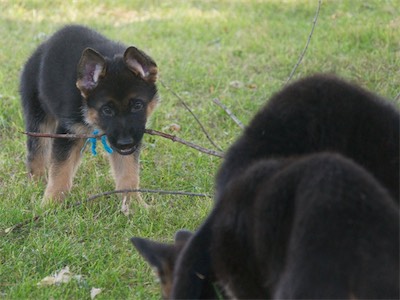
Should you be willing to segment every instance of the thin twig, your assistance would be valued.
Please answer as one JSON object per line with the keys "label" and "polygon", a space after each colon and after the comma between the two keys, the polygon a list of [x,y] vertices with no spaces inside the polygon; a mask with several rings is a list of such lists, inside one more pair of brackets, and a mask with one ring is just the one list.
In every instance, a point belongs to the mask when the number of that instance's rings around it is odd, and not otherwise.
{"label": "thin twig", "polygon": [[34,137],[53,138],[75,139],[79,139],[96,138],[101,138],[102,135],[98,135],[82,134],[62,134],[48,133],[28,132],[21,132],[24,134]]}
{"label": "thin twig", "polygon": [[154,130],[150,129],[144,129],[147,134],[160,136],[171,140],[174,142],[176,142],[180,143],[204,153],[222,158],[225,156],[222,152],[214,151],[216,150],[207,149],[187,141],[181,139],[173,135],[168,134]]}
{"label": "thin twig", "polygon": [[315,16],[314,17],[313,23],[310,34],[309,34],[307,42],[296,64],[292,70],[286,82],[286,86],[292,78],[294,74],[302,60],[306,52],[312,37],[317,21],[318,18],[321,5],[321,0],[319,0],[318,3],[318,5]]}
{"label": "thin twig", "polygon": [[[218,157],[223,158],[224,154],[221,152],[204,148],[195,144],[184,140],[173,135],[168,134],[158,131],[150,129],[145,129],[145,133],[152,135],[160,136],[164,138],[172,140],[173,142],[177,142],[197,150],[206,154],[211,155]],[[57,134],[45,133],[27,132],[23,132],[24,134],[35,137],[54,138],[61,138],[80,139],[95,138],[99,138],[103,135],[96,135],[74,134]]]}
{"label": "thin twig", "polygon": [[[98,198],[108,196],[113,194],[122,193],[142,192],[143,193],[155,193],[163,195],[178,195],[182,196],[201,197],[211,197],[211,195],[200,193],[195,193],[180,191],[169,191],[165,190],[147,189],[134,189],[130,190],[128,189],[126,190],[120,190],[110,191],[99,194],[93,195],[88,198],[84,201],[80,201],[70,205],[67,205],[66,208],[68,209],[82,205],[83,203],[87,203],[92,201]],[[7,234],[13,231],[18,230],[27,225],[31,223],[35,223],[39,221],[43,217],[47,215],[49,210],[41,215],[36,215],[32,218],[16,224],[6,229],[5,233]]]}
{"label": "thin twig", "polygon": [[26,220],[22,222],[16,224],[5,230],[4,232],[7,234],[15,230],[21,229],[23,227],[27,225],[32,222],[33,223],[34,223],[38,222],[41,218],[43,216],[39,215],[37,215],[30,219]]}
{"label": "thin twig", "polygon": [[400,91],[395,98],[394,101],[397,101],[395,102],[400,101]]}
{"label": "thin twig", "polygon": [[236,124],[242,129],[246,128],[245,127],[241,121],[234,115],[230,109],[225,106],[222,102],[220,102],[218,98],[214,98],[213,101],[216,104],[221,107]]}
{"label": "thin twig", "polygon": [[204,127],[200,121],[197,117],[185,102],[179,95],[167,86],[164,82],[160,80],[159,82],[161,83],[163,87],[173,94],[182,104],[189,112],[194,118],[201,128],[203,132],[212,145],[219,150],[222,151],[222,149],[213,141]]}
{"label": "thin twig", "polygon": [[[109,191],[102,193],[96,194],[91,196],[84,201],[86,203],[94,200],[98,198],[107,196],[115,194],[126,193],[140,192],[143,193],[154,193],[164,195],[179,195],[195,197],[210,197],[212,196],[206,194],[200,193],[196,193],[180,191],[155,190],[153,189],[126,189],[124,190],[119,190]],[[82,204],[82,202],[78,202],[73,205],[74,206],[78,206]]]}

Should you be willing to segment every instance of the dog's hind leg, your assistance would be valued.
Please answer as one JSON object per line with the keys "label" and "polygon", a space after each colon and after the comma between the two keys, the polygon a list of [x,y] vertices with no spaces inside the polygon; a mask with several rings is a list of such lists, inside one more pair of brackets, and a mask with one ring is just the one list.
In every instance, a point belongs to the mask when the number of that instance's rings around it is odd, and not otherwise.
{"label": "dog's hind leg", "polygon": [[[45,177],[46,167],[48,163],[52,141],[51,139],[28,136],[27,139],[27,159],[26,163],[28,172],[31,178],[37,180]],[[24,111],[26,127],[25,128],[27,132],[54,133],[56,126],[56,121],[51,117],[47,115],[40,105],[39,102],[34,93],[30,94],[23,94],[24,106],[23,105]]]}
{"label": "dog's hind leg", "polygon": [[[116,190],[135,189],[139,189],[139,173],[140,169],[139,160],[139,154],[140,148],[131,155],[124,156],[114,152],[110,154],[109,158],[113,175],[115,180],[116,186]],[[149,207],[142,198],[139,192],[129,193],[123,194],[123,203],[122,210],[125,214],[129,211],[130,199],[133,195],[139,203],[146,208]]]}
{"label": "dog's hind leg", "polygon": [[[31,178],[35,180],[45,178],[47,165],[48,165],[52,140],[48,138],[41,138],[29,136],[27,140],[27,148],[28,152],[27,157],[27,166],[28,172]],[[33,126],[27,126],[26,130],[29,132],[52,133],[56,125],[55,120],[45,117],[43,122],[38,123]]]}
{"label": "dog's hind leg", "polygon": [[55,139],[53,143],[51,160],[49,170],[49,178],[48,182],[42,203],[42,206],[52,202],[61,202],[65,197],[67,192],[71,189],[74,175],[75,175],[81,159],[81,155],[80,151],[84,142],[83,140],[63,139]]}

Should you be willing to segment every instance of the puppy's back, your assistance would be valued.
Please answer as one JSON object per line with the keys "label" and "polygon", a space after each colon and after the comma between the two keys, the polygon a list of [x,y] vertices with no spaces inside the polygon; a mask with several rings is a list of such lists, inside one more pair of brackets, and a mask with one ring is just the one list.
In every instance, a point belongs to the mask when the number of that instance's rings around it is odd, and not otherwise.
{"label": "puppy's back", "polygon": [[359,87],[332,76],[324,75],[315,75],[295,82],[274,95],[266,105],[258,112],[242,135],[228,151],[217,176],[217,191],[223,188],[230,179],[244,170],[250,164],[257,159],[296,156],[325,151],[334,151],[353,159],[373,174],[391,193],[397,202],[399,197],[399,134],[400,114],[398,110],[386,100]]}
{"label": "puppy's back", "polygon": [[213,213],[212,240],[212,261],[216,276],[227,289],[228,294],[238,298],[263,298],[268,297],[302,299],[372,298],[376,299],[395,298],[399,296],[399,216],[398,207],[384,188],[364,169],[351,161],[336,154],[324,153],[312,155],[298,160],[269,160],[259,161],[247,169],[245,173],[232,180],[224,191]]}

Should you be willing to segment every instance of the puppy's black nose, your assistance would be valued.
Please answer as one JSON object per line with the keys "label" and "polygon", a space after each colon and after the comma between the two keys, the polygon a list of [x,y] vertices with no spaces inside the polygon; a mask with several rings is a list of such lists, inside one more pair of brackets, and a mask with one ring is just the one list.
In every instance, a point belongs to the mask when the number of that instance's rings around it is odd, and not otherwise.
{"label": "puppy's black nose", "polygon": [[117,147],[121,149],[130,148],[133,146],[134,142],[134,141],[132,137],[127,137],[123,138],[119,138],[117,141]]}

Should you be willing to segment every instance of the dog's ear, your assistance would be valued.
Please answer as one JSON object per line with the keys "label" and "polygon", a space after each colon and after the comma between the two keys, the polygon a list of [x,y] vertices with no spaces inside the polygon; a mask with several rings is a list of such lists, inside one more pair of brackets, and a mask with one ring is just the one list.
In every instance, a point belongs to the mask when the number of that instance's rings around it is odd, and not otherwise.
{"label": "dog's ear", "polygon": [[142,238],[136,237],[131,237],[131,241],[140,254],[141,254],[150,265],[160,271],[163,269],[165,264],[169,257],[168,257],[173,250],[173,245],[166,244],[157,242]]}
{"label": "dog's ear", "polygon": [[178,230],[175,235],[174,241],[175,239],[175,245],[180,244],[178,245],[182,245],[186,244],[186,243],[193,234],[191,231],[185,230]]}
{"label": "dog's ear", "polygon": [[82,53],[77,69],[77,80],[76,85],[81,92],[82,96],[86,98],[91,91],[97,86],[99,79],[105,75],[106,69],[106,63],[104,57],[100,54],[94,50],[90,48],[86,48]]}
{"label": "dog's ear", "polygon": [[135,247],[138,251],[150,265],[154,268],[159,279],[161,283],[162,294],[164,298],[169,298],[170,292],[172,286],[174,263],[175,265],[176,247],[172,244],[160,243],[152,241],[147,239],[136,237],[132,237],[131,241]]}
{"label": "dog's ear", "polygon": [[124,60],[129,69],[134,73],[139,76],[146,81],[153,83],[155,83],[157,79],[158,69],[156,64],[153,59],[142,51],[135,47],[132,46],[127,48],[124,54]]}

